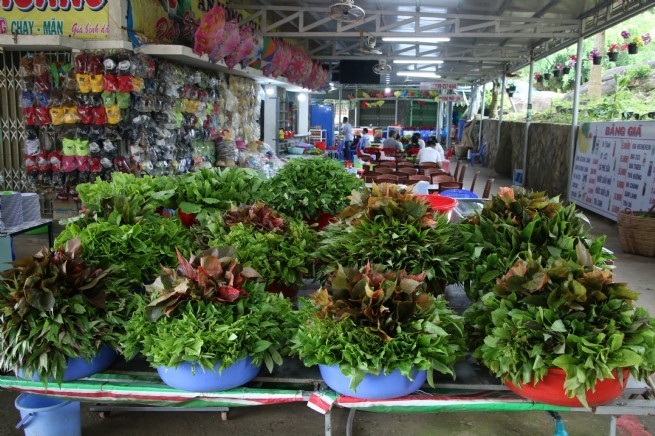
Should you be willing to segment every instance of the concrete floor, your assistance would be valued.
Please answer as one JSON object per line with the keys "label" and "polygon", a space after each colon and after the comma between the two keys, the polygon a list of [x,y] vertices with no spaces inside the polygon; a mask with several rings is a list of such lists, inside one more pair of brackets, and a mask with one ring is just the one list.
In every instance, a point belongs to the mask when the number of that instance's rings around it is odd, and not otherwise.
{"label": "concrete floor", "polygon": [[[89,411],[90,405],[82,403],[82,426],[84,435],[104,436],[119,435],[216,435],[320,435],[324,434],[324,417],[310,409],[303,403],[297,403],[260,407],[235,408],[230,411],[230,420],[222,422],[218,413],[192,412],[115,412],[107,419],[101,419],[98,414]],[[452,435],[456,436],[491,435],[518,435],[545,436],[553,434],[554,428],[551,418],[542,412],[497,413],[460,413],[432,414],[397,414],[357,413],[352,434],[361,436],[370,435],[382,436],[391,435]],[[655,314],[655,293],[653,284],[655,259],[627,254],[620,251],[617,226],[614,222],[589,212],[585,212],[591,223],[591,234],[607,236],[606,246],[617,255],[615,274],[616,280],[628,282],[632,289],[640,294],[639,304]],[[597,435],[608,434],[610,417],[585,413],[567,413],[562,415],[569,435]],[[1,391],[0,396],[0,435],[18,435],[23,433],[13,428],[20,418],[13,404],[16,393]],[[619,434],[625,436],[644,436],[655,432],[655,417],[621,417],[619,421]],[[469,188],[475,171],[480,171],[475,191],[481,194],[486,178],[495,177],[492,194],[501,186],[510,186],[511,180],[498,176],[492,169],[476,167],[467,169],[464,187]],[[16,238],[14,246],[18,256],[32,254],[48,242],[46,236],[20,236]],[[347,411],[338,409],[333,412],[333,435],[344,435],[346,430]]]}

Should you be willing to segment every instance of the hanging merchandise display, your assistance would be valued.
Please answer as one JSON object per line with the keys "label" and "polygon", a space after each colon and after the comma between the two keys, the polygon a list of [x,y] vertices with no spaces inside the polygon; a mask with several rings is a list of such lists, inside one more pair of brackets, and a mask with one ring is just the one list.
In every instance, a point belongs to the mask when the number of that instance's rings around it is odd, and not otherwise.
{"label": "hanging merchandise display", "polygon": [[[75,185],[99,178],[109,179],[114,171],[153,175],[177,174],[214,165],[234,166],[238,156],[236,142],[249,143],[259,139],[260,86],[252,80],[213,72],[209,73],[125,51],[99,51],[94,53],[82,52],[76,55],[71,64],[51,63],[44,54],[28,55],[21,60],[19,74],[22,80],[21,106],[27,130],[23,148],[25,170],[32,187],[54,187],[59,199],[76,198]],[[240,55],[234,55],[234,61],[241,61]]]}

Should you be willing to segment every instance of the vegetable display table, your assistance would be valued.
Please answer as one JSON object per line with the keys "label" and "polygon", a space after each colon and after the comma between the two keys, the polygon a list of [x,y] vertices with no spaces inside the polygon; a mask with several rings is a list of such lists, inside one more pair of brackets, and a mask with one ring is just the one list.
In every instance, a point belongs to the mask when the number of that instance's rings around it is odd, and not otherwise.
{"label": "vegetable display table", "polygon": [[436,389],[427,387],[409,396],[387,400],[365,400],[339,395],[330,390],[323,390],[311,396],[309,406],[319,412],[325,414],[325,435],[331,435],[331,410],[335,407],[350,408],[347,424],[346,434],[350,436],[355,415],[357,411],[385,413],[427,413],[450,412],[504,412],[545,411],[555,419],[556,428],[563,429],[564,425],[559,416],[559,412],[588,412],[600,415],[611,415],[609,435],[616,435],[616,415],[651,415],[655,413],[655,402],[652,398],[652,389],[644,383],[638,382],[631,377],[624,392],[623,397],[603,406],[598,406],[591,409],[556,406],[536,402],[519,397],[487,372],[486,368],[467,362],[461,362],[456,365],[456,382],[445,376],[435,376]]}
{"label": "vegetable display table", "polygon": [[[305,376],[301,379],[291,377],[282,370],[277,374],[259,377],[245,387],[218,392],[193,392],[174,389],[163,383],[154,369],[150,369],[144,360],[136,359],[127,363],[120,361],[108,370],[82,379],[62,383],[60,386],[53,382],[46,386],[42,383],[9,376],[0,376],[0,388],[64,398],[84,402],[95,402],[103,405],[91,408],[93,411],[102,412],[117,410],[142,411],[146,406],[151,410],[163,411],[176,410],[221,412],[223,420],[227,419],[229,407],[255,406],[308,401],[309,392],[319,385],[320,375],[315,371],[316,377]],[[301,362],[289,361],[288,367],[303,368]],[[276,383],[275,387],[259,387],[269,383]],[[280,380],[286,381],[282,387],[277,386]],[[306,383],[305,390],[297,385]]]}
{"label": "vegetable display table", "polygon": [[54,243],[53,224],[53,220],[49,219],[41,219],[33,221],[28,221],[24,222],[20,225],[12,227],[7,227],[0,231],[0,271],[10,267],[9,263],[13,260],[12,245],[12,241],[13,237],[27,232],[45,227],[47,228],[48,238],[48,246],[51,247]]}
{"label": "vegetable display table", "polygon": [[[219,392],[188,392],[174,389],[163,384],[154,370],[144,368],[145,361],[117,363],[112,369],[77,381],[65,382],[60,386],[52,382],[46,387],[40,382],[18,379],[12,376],[0,376],[0,388],[97,403],[91,410],[103,413],[111,410],[150,411],[203,411],[220,412],[225,421],[230,407],[256,406],[295,402],[308,402],[308,406],[324,415],[326,436],[332,435],[331,410],[336,406],[350,409],[346,431],[350,434],[356,411],[392,413],[405,413],[529,411],[549,411],[558,422],[557,412],[567,411],[586,412],[608,415],[655,415],[655,401],[648,399],[633,399],[638,396],[646,396],[650,391],[646,385],[630,379],[624,395],[631,399],[619,399],[609,404],[591,409],[561,407],[537,403],[517,396],[502,385],[482,367],[468,362],[461,362],[456,367],[456,383],[447,377],[441,376],[435,378],[436,389],[426,388],[412,395],[390,400],[363,400],[339,395],[323,386],[317,368],[305,368],[298,360],[288,359],[271,374],[263,374],[245,387]],[[610,434],[614,434],[616,422],[612,416]]]}

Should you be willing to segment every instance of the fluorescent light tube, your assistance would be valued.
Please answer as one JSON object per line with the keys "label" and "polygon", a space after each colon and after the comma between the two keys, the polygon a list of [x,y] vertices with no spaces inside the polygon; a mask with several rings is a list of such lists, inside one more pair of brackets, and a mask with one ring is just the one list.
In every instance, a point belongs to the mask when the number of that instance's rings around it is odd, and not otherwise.
{"label": "fluorescent light tube", "polygon": [[393,60],[394,65],[395,64],[417,64],[430,65],[443,64],[443,60],[423,60],[419,59],[412,59],[404,60],[406,59],[398,60],[400,59]]}
{"label": "fluorescent light tube", "polygon": [[409,71],[401,71],[396,73],[398,74],[396,75],[401,76],[411,77],[422,78],[441,78],[441,76],[433,72],[429,72]]}
{"label": "fluorescent light tube", "polygon": [[450,41],[450,38],[444,37],[422,37],[409,36],[405,37],[384,37],[381,39],[385,42],[408,42],[427,43],[431,43],[446,42]]}

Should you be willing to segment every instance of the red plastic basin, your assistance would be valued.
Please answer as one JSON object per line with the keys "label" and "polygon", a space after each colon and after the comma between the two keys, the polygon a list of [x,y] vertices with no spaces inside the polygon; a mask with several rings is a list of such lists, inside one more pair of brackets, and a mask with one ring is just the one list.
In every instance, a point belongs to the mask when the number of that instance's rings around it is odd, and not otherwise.
{"label": "red plastic basin", "polygon": [[[584,407],[577,398],[568,398],[565,393],[564,384],[566,376],[564,370],[557,368],[551,368],[543,380],[534,385],[531,383],[518,386],[509,381],[504,382],[511,390],[520,396],[537,402],[561,406],[574,407]],[[593,390],[589,390],[585,393],[588,406],[592,407],[608,403],[621,395],[627,384],[629,373],[628,369],[622,369],[623,378],[622,382],[617,375],[616,370],[614,373],[615,379],[606,379],[597,382]]]}
{"label": "red plastic basin", "polygon": [[427,199],[433,209],[440,214],[447,215],[450,220],[453,212],[452,211],[457,207],[458,203],[456,199],[436,194],[430,194],[428,195],[418,195]]}

